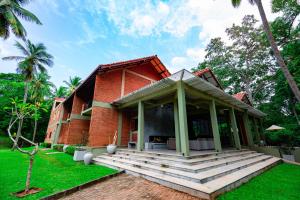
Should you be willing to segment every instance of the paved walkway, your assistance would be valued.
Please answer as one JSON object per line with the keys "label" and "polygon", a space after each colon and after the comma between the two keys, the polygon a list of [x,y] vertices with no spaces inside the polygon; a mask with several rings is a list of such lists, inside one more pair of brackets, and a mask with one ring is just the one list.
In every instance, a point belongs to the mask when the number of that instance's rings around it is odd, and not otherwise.
{"label": "paved walkway", "polygon": [[143,199],[150,200],[200,200],[200,199],[178,191],[171,189],[155,183],[149,181],[142,178],[131,176],[126,174],[122,174],[118,176],[80,191],[63,198],[65,200],[112,200],[139,200]]}

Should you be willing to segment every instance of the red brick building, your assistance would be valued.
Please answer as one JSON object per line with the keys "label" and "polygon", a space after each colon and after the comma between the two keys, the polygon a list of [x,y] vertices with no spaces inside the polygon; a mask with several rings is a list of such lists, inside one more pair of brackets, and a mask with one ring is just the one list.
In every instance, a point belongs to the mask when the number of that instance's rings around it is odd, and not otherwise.
{"label": "red brick building", "polygon": [[[98,66],[76,89],[72,94],[65,99],[56,98],[53,105],[46,136],[45,141],[54,144],[58,143],[65,144],[80,144],[100,148],[110,144],[116,131],[118,132],[118,145],[127,146],[129,141],[138,142],[138,136],[142,132],[141,140],[137,147],[143,149],[145,144],[158,135],[162,135],[161,139],[175,137],[174,133],[192,138],[201,137],[212,138],[215,148],[224,146],[230,143],[240,149],[240,144],[246,145],[253,142],[250,132],[256,132],[259,138],[259,119],[265,114],[253,108],[244,93],[237,94],[235,98],[225,93],[221,85],[210,69],[205,69],[192,74],[184,69],[172,76],[157,56],[148,57]],[[235,141],[230,141],[230,137],[224,139],[218,136],[220,132],[216,128],[218,121],[224,123],[238,126],[233,128],[235,134]],[[179,91],[177,82],[184,82],[184,99],[184,110],[179,109],[181,104],[177,100],[182,100]],[[148,116],[161,116],[159,117],[148,117],[149,125],[144,135],[144,110],[144,104],[146,109],[153,110]],[[189,149],[186,143],[181,142],[183,137],[176,137],[176,150],[181,151],[182,145]],[[206,91],[191,84],[190,79],[204,85],[208,83],[207,88],[212,88]],[[232,123],[232,112],[227,108],[231,108],[237,119],[237,123]],[[175,113],[178,108],[179,112],[179,123],[177,127]],[[254,126],[245,125],[248,120],[248,115]],[[188,113],[185,118],[180,118],[182,112]],[[196,131],[196,124],[202,133]],[[184,154],[188,154],[187,150],[182,150]],[[195,116],[194,109],[199,113]],[[178,105],[173,111],[173,105]],[[179,128],[185,126],[184,130]],[[213,99],[213,104],[209,101]],[[203,124],[198,125],[198,121]],[[235,130],[239,129],[239,134]]]}

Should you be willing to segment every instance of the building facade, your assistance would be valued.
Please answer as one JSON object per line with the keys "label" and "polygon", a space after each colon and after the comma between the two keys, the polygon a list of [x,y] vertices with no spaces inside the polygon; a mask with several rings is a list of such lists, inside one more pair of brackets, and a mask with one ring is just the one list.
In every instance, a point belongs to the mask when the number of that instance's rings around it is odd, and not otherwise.
{"label": "building facade", "polygon": [[188,157],[190,150],[214,149],[221,152],[223,148],[234,148],[241,149],[241,146],[250,146],[261,139],[261,120],[265,114],[253,108],[246,94],[242,92],[232,96],[224,92],[223,88],[211,70],[207,68],[194,73],[184,70],[171,74],[156,55],[148,57],[98,66],[76,89],[72,94],[65,99],[58,98],[54,100],[53,106],[49,122],[45,141],[54,144],[80,144],[95,148],[102,148],[111,143],[113,136],[117,132],[118,138],[117,145],[122,146],[127,146],[141,150],[152,148],[172,149]]}

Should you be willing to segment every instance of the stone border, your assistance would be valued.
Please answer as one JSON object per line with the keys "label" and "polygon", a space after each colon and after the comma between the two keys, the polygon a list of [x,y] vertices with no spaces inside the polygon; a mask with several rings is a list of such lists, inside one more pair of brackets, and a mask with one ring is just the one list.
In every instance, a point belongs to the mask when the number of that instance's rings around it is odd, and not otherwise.
{"label": "stone border", "polygon": [[54,194],[52,194],[48,196],[40,198],[40,200],[56,200],[56,199],[64,197],[76,192],[84,189],[96,184],[104,181],[110,178],[112,178],[124,173],[126,171],[122,170],[118,172],[113,174],[102,177],[98,179],[93,180],[82,184],[63,191],[58,192]]}

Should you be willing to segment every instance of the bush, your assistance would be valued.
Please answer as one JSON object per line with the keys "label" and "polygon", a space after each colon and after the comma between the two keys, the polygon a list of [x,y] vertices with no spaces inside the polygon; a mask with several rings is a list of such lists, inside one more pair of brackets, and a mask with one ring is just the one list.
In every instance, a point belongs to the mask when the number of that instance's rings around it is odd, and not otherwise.
{"label": "bush", "polygon": [[71,145],[67,147],[65,151],[65,153],[69,154],[73,156],[76,148],[75,146],[71,146]]}
{"label": "bush", "polygon": [[46,148],[50,148],[51,147],[51,143],[47,143],[43,142],[44,143],[40,143],[40,146]]}
{"label": "bush", "polygon": [[61,152],[63,151],[63,146],[65,145],[61,144],[55,144],[54,146],[53,144],[53,149]]}

